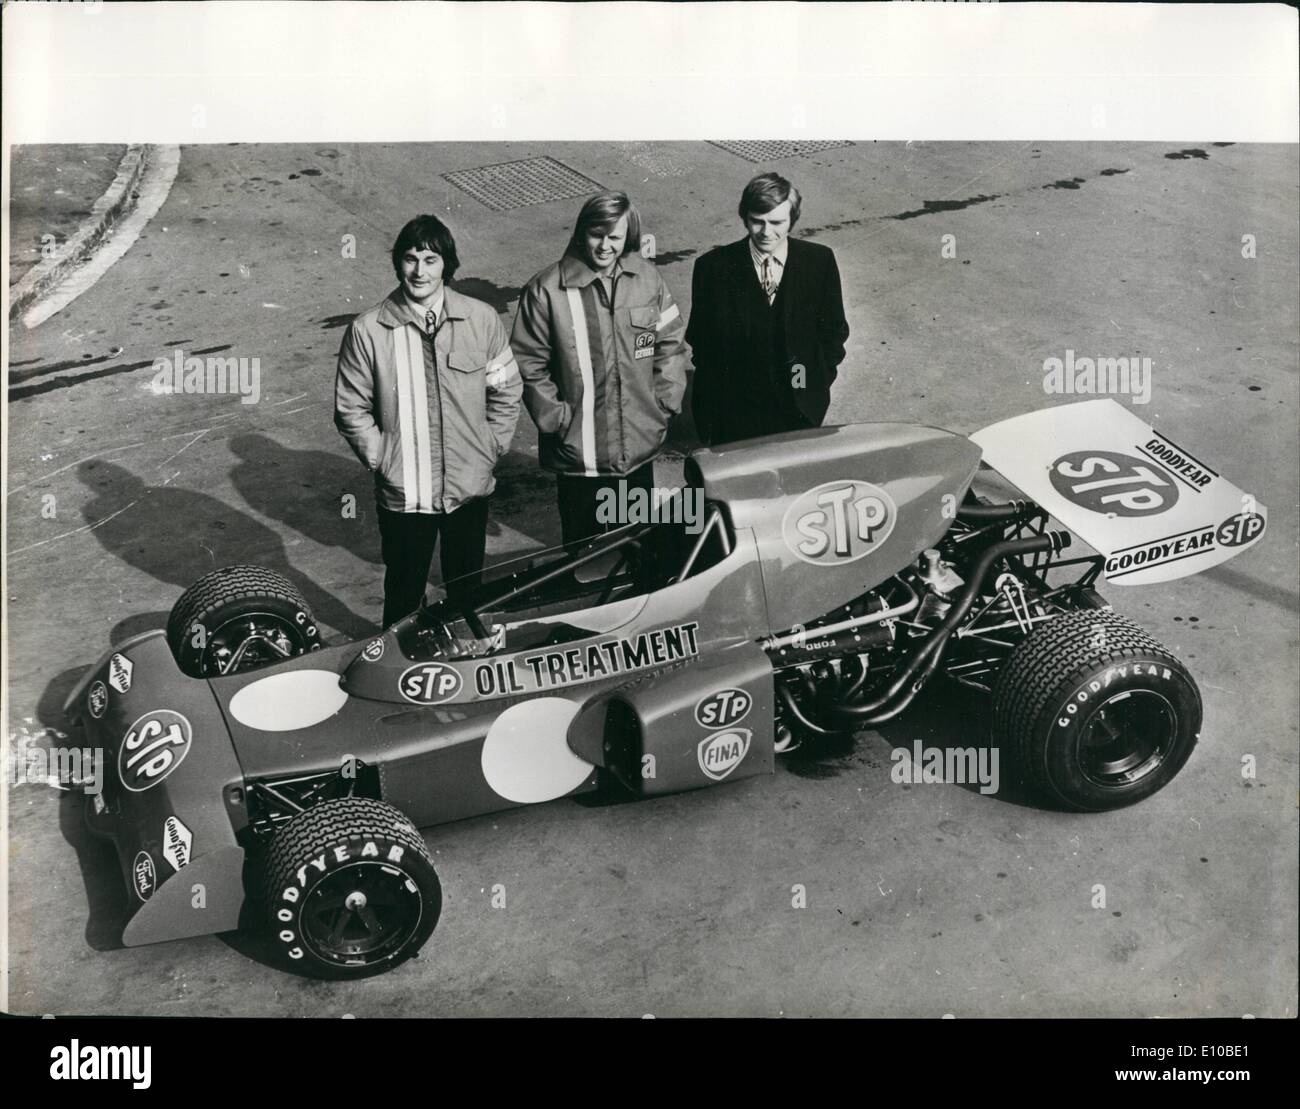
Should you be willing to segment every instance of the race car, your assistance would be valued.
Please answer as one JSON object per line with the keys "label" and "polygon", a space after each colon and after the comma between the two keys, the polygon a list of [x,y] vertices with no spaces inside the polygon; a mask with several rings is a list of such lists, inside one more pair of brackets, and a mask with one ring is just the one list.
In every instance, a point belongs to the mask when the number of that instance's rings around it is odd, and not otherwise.
{"label": "race car", "polygon": [[[686,485],[648,515],[575,548],[550,551],[489,570],[480,585],[452,590],[369,640],[325,646],[307,604],[283,576],[252,566],[225,567],[198,580],[174,605],[167,627],[121,642],[83,677],[64,710],[106,754],[107,780],[86,802],[89,827],[112,841],[133,899],[122,941],[129,946],[266,924],[282,965],[306,975],[347,980],[383,972],[415,954],[433,932],[442,908],[441,886],[419,828],[605,788],[645,798],[773,773],[776,758],[823,736],[848,734],[895,718],[939,678],[988,697],[992,739],[1017,776],[1048,805],[1093,813],[1133,803],[1166,786],[1190,757],[1201,727],[1201,697],[1187,667],[1131,621],[1111,610],[1094,586],[1167,580],[1217,564],[1261,541],[1266,508],[1113,400],[1050,407],[965,436],[929,427],[880,423],[814,429],[695,452],[686,461]],[[981,488],[1002,480],[1025,495],[993,503]],[[1092,548],[1071,554],[1073,534]]]}

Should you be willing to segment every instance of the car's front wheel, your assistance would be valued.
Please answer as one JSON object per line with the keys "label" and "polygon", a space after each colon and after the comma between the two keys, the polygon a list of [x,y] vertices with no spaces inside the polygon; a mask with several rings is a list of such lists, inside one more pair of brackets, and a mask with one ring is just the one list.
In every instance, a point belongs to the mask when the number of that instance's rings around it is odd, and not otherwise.
{"label": "car's front wheel", "polygon": [[1197,742],[1202,719],[1201,697],[1185,665],[1133,622],[1110,610],[1068,612],[1036,628],[1014,651],[1003,668],[993,692],[994,729],[1019,776],[1048,801],[1079,811],[1102,811],[1129,805],[1160,790],[1182,769]]}
{"label": "car's front wheel", "polygon": [[270,930],[287,969],[307,976],[330,979],[356,979],[383,973],[416,954],[434,930],[441,912],[441,886],[422,837],[406,817],[391,805],[372,799],[353,797],[324,802],[299,815],[277,831],[264,862],[263,883]]}

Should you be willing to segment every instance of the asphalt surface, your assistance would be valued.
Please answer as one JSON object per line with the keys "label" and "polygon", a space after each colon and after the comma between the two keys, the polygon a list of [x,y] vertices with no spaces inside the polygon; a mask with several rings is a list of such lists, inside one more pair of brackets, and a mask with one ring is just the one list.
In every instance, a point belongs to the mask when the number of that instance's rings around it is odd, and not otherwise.
{"label": "asphalt surface", "polygon": [[8,216],[10,223],[9,284],[14,285],[42,259],[43,235],[54,235],[54,248],[62,247],[89,215],[93,204],[112,182],[126,149],[123,145],[97,144],[49,144],[18,146],[11,149],[11,171],[14,184]]}
{"label": "asphalt surface", "polygon": [[[1184,581],[1107,593],[1190,665],[1206,700],[1202,744],[1170,787],[1138,806],[1103,816],[1070,816],[951,785],[902,785],[889,780],[892,746],[972,742],[978,725],[957,706],[932,700],[833,758],[779,764],[776,775],[647,803],[595,806],[563,801],[427,830],[446,895],[443,919],[421,958],[386,976],[346,986],[304,981],[264,967],[248,939],[226,935],[125,950],[116,941],[127,897],[110,850],[84,837],[73,798],[32,783],[10,789],[10,1009],[21,1012],[336,1015],[1296,1016],[1297,497],[1298,319],[1297,147],[1199,144],[860,144],[774,162],[806,195],[800,233],[834,248],[853,333],[827,422],[890,419],[967,431],[1058,401],[1041,387],[1048,356],[1151,356],[1154,393],[1133,409],[1270,507],[1269,535],[1240,559]],[[332,637],[363,637],[379,620],[381,568],[367,479],[331,426],[334,360],[345,323],[393,287],[387,249],[404,220],[425,210],[453,227],[464,263],[456,286],[510,316],[521,283],[560,254],[580,201],[571,198],[495,213],[439,175],[544,154],[636,199],[668,283],[687,311],[693,255],[741,235],[734,202],[755,166],[715,146],[694,143],[506,144],[185,147],[171,195],[131,250],[90,290],[36,330],[10,329],[7,643],[11,741],[59,727],[60,700],[109,643],[159,625],[186,585],[217,565],[254,561],[290,575]],[[488,553],[500,559],[558,541],[551,480],[537,472],[535,437],[525,415],[499,474]],[[151,364],[176,350],[260,359],[260,398],[153,395]],[[681,420],[658,479],[672,484],[694,432]],[[14,197],[24,196],[23,161],[14,159]],[[339,512],[344,494],[357,495],[357,519]]]}

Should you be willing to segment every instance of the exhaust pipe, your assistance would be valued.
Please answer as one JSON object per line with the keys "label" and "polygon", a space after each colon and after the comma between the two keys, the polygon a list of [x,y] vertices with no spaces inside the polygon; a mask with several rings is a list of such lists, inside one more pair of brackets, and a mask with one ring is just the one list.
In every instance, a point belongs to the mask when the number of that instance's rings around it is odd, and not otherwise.
{"label": "exhaust pipe", "polygon": [[[830,706],[829,711],[846,725],[859,726],[883,723],[903,712],[933,674],[941,659],[943,646],[969,611],[994,565],[1002,559],[1040,552],[1057,553],[1070,545],[1071,537],[1068,533],[1053,531],[1041,535],[995,542],[983,551],[971,569],[969,582],[944,619],[914,653],[900,673],[885,691],[870,701],[859,703],[842,703]],[[787,690],[781,688],[783,702],[803,725],[820,734],[833,734],[832,730],[816,726],[800,711]]]}

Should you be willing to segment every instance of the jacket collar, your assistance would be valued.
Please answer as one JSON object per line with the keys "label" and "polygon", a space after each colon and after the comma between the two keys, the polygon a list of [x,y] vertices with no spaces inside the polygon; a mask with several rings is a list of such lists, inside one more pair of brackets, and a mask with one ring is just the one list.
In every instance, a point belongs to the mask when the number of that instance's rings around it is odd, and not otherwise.
{"label": "jacket collar", "polygon": [[[559,264],[560,287],[566,288],[570,287],[583,288],[595,281],[599,275],[583,259],[566,252]],[[620,257],[621,274],[643,275],[653,263],[643,259],[639,253],[633,252]]]}
{"label": "jacket collar", "polygon": [[[394,328],[409,324],[424,332],[424,319],[417,319],[414,310],[406,299],[402,289],[398,285],[381,304],[377,321],[385,327]],[[449,287],[445,287],[444,294],[442,320],[463,320],[467,318],[466,309],[466,298]]]}

